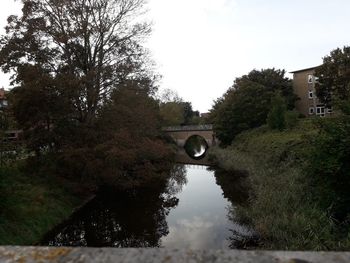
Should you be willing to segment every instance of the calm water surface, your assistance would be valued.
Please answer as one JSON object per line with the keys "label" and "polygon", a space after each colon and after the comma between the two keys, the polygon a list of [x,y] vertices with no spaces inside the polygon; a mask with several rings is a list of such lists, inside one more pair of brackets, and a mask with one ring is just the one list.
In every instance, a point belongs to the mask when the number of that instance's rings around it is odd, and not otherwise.
{"label": "calm water surface", "polygon": [[180,248],[207,249],[234,248],[237,237],[242,236],[246,237],[251,234],[245,227],[238,224],[234,221],[234,206],[231,202],[236,194],[238,202],[244,200],[244,189],[230,190],[233,194],[228,193],[231,201],[224,197],[223,189],[227,188],[227,185],[222,187],[216,183],[227,184],[235,184],[236,180],[226,179],[225,175],[209,170],[207,166],[181,165],[176,165],[173,170],[171,178],[165,187],[151,188],[135,193],[131,192],[114,194],[102,194],[73,216],[71,220],[48,235],[43,244],[57,246],[89,246],[98,247],[102,246],[125,247],[157,247]]}
{"label": "calm water surface", "polygon": [[175,209],[171,210],[167,220],[169,227],[169,234],[161,239],[163,247],[182,248],[192,248],[196,249],[209,248],[228,248],[230,244],[229,239],[233,230],[247,234],[247,231],[239,225],[229,220],[228,216],[231,205],[229,201],[223,197],[223,192],[220,186],[216,184],[216,179],[214,175],[214,171],[209,171],[204,167],[186,166],[188,182],[177,196],[179,203]]}

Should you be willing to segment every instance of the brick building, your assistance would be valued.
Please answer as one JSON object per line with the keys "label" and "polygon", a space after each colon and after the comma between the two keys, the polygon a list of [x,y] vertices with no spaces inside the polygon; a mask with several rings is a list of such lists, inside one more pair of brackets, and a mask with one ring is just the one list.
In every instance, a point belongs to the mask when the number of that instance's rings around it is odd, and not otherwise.
{"label": "brick building", "polygon": [[310,68],[294,71],[289,73],[293,73],[293,85],[294,93],[301,99],[296,102],[296,109],[301,113],[307,117],[312,116],[319,116],[324,117],[328,115],[332,114],[332,109],[324,107],[326,106],[320,102],[316,95],[315,84],[318,81],[314,74],[317,67]]}

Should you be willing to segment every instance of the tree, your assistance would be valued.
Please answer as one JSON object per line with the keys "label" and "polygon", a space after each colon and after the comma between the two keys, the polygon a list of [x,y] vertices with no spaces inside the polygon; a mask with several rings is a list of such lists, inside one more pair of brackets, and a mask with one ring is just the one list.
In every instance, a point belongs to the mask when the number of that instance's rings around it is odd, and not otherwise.
{"label": "tree", "polygon": [[271,129],[277,129],[281,131],[286,128],[286,122],[285,118],[286,112],[286,107],[285,102],[283,98],[280,94],[277,93],[272,99],[271,104],[271,108],[268,114],[267,119],[267,123]]}
{"label": "tree", "polygon": [[[144,11],[144,0],[23,0],[22,17],[9,16],[5,34],[1,39],[0,64],[4,72],[14,72],[11,82],[17,86],[14,90],[15,98],[14,107],[15,115],[22,126],[29,132],[28,136],[34,138],[33,147],[38,151],[43,148],[60,146],[60,139],[66,135],[59,133],[76,127],[93,125],[101,108],[109,99],[114,90],[130,81],[137,81],[140,87],[144,79],[152,81],[148,68],[147,59],[147,53],[140,44],[145,36],[149,35],[150,29],[149,23],[141,22],[140,16]],[[147,84],[143,88],[150,89],[152,85]]]}
{"label": "tree", "polygon": [[101,108],[99,118],[91,128],[79,130],[77,134],[71,133],[71,138],[65,138],[69,141],[76,140],[75,145],[67,144],[58,158],[58,164],[62,175],[80,179],[89,180],[92,184],[113,186],[121,188],[133,188],[144,185],[155,177],[159,177],[159,170],[167,167],[173,156],[171,148],[164,143],[160,127],[160,120],[158,103],[145,92],[137,88],[126,87],[115,91],[111,94],[111,100]]}
{"label": "tree", "polygon": [[156,83],[158,78],[152,71],[152,64],[145,49],[141,45],[143,40],[150,32],[150,25],[141,21],[144,10],[144,0],[23,0],[22,17],[11,16],[8,20],[7,35],[1,37],[0,65],[5,72],[13,72],[12,81],[16,86],[12,92],[14,115],[25,132],[27,146],[41,157],[35,159],[39,164],[54,163],[51,167],[67,178],[91,183],[95,186],[108,183],[122,187],[139,185],[157,175],[154,171],[166,166],[172,155],[172,151],[164,144],[160,127],[159,105],[153,98],[157,87]]}
{"label": "tree", "polygon": [[291,80],[285,77],[285,70],[266,69],[261,71],[253,70],[248,74],[236,79],[233,86],[220,98],[214,104],[213,108],[210,113],[210,118],[214,125],[214,129],[221,142],[225,145],[229,145],[236,135],[245,130],[252,128],[258,127],[265,123],[268,114],[271,108],[271,100],[276,92],[280,92],[281,96],[285,99],[288,109],[293,109],[296,97],[293,93]]}
{"label": "tree", "polygon": [[192,105],[191,102],[183,102],[181,103],[184,109],[184,125],[188,125],[193,123],[195,117],[199,117],[199,112],[197,111],[193,111]]}
{"label": "tree", "polygon": [[350,47],[345,45],[342,49],[338,48],[330,52],[331,53],[323,58],[323,64],[317,68],[315,74],[318,79],[316,86],[317,97],[328,107],[334,106],[343,113],[333,118],[318,120],[318,135],[313,137],[313,146],[311,150],[309,165],[309,172],[316,188],[315,193],[324,209],[329,213],[329,217],[344,225],[341,231],[349,227],[350,209],[350,200],[348,192],[350,185],[350,118]]}
{"label": "tree", "polygon": [[315,187],[315,194],[316,198],[320,199],[320,203],[325,210],[329,213],[329,217],[336,220],[341,223],[344,223],[344,229],[349,229],[350,205],[349,187],[350,187],[350,115],[343,115],[332,118],[327,118],[318,120],[318,135],[311,137],[312,145],[308,164],[309,168],[308,173],[312,182]]}
{"label": "tree", "polygon": [[185,102],[174,90],[166,89],[161,92],[159,96],[161,117],[162,117],[164,126],[168,126],[187,125],[192,124],[195,120],[196,117],[199,117],[199,111],[193,111],[191,102]]}
{"label": "tree", "polygon": [[315,74],[318,79],[316,86],[316,92],[319,99],[329,107],[330,107],[334,104],[340,108],[344,112],[350,113],[350,46],[346,46],[342,49],[338,48],[330,52],[331,53],[323,58],[323,64],[317,68]]}
{"label": "tree", "polygon": [[182,102],[183,100],[178,94],[176,91],[169,89],[165,89],[161,91],[158,96],[159,101],[164,104],[170,102]]}
{"label": "tree", "polygon": [[163,121],[163,125],[166,126],[177,126],[183,124],[185,120],[184,117],[184,108],[182,104],[177,102],[166,102],[168,103],[161,104],[160,107],[160,113]]}

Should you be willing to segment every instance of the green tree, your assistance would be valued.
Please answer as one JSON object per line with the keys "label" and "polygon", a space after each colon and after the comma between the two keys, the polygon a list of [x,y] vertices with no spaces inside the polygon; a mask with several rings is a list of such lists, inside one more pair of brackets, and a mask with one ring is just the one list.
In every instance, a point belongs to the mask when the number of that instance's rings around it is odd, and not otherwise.
{"label": "green tree", "polygon": [[288,109],[293,109],[296,98],[293,92],[291,80],[285,77],[285,70],[265,69],[260,71],[254,70],[248,74],[236,79],[233,86],[220,98],[214,104],[213,108],[210,113],[210,119],[214,125],[214,129],[221,142],[225,145],[229,145],[236,135],[245,130],[261,126],[262,124],[266,123],[267,116],[271,108],[271,100],[276,92],[280,92],[281,96],[285,99]]}
{"label": "green tree", "polygon": [[328,211],[331,218],[341,222],[347,221],[343,228],[348,230],[343,233],[348,233],[349,228],[350,202],[349,190],[350,186],[350,117],[347,115],[333,118],[318,120],[319,130],[318,136],[313,136],[312,142],[313,146],[311,151],[309,163],[310,167],[309,174],[312,182],[316,189],[315,195],[319,200],[324,209]]}
{"label": "green tree", "polygon": [[193,117],[195,117],[196,112],[194,112],[192,106],[191,102],[184,102],[180,103],[182,104],[184,111],[184,123],[182,123],[186,125],[191,124],[191,120],[192,122]]}
{"label": "green tree", "polygon": [[196,122],[198,120],[195,118],[199,117],[199,112],[193,110],[191,102],[186,102],[174,91],[169,89],[165,89],[159,96],[161,117],[162,117],[164,126],[172,126],[185,125],[189,125]]}
{"label": "green tree", "polygon": [[316,86],[316,90],[318,98],[329,107],[333,106],[333,105],[338,107],[344,112],[350,114],[350,47],[345,45],[342,49],[338,48],[330,52],[331,53],[323,58],[323,64],[317,68],[315,74],[318,79]]}
{"label": "green tree", "polygon": [[148,23],[143,22],[144,0],[23,0],[22,17],[11,16],[8,20],[7,34],[1,37],[0,64],[4,72],[15,72],[12,77],[15,87],[12,92],[14,115],[25,132],[27,146],[41,157],[34,160],[41,164],[45,164],[52,160],[52,168],[66,177],[83,182],[90,182],[97,185],[107,183],[131,187],[140,184],[154,175],[153,171],[166,164],[172,152],[163,142],[162,138],[158,103],[151,97],[155,96],[157,77],[151,70],[151,61],[141,43],[151,30]]}
{"label": "green tree", "polygon": [[286,107],[285,102],[282,96],[278,93],[272,98],[271,104],[271,108],[268,114],[267,119],[267,123],[271,129],[277,129],[281,131],[286,128],[286,122],[285,118],[286,112]]}
{"label": "green tree", "polygon": [[[14,113],[19,123],[25,130],[33,148],[38,152],[48,148],[57,151],[66,135],[71,133],[71,129],[92,126],[97,119],[100,109],[109,99],[114,90],[131,80],[138,81],[143,79],[152,80],[148,69],[147,58],[147,53],[141,45],[143,38],[149,34],[150,30],[149,24],[142,21],[141,15],[144,11],[144,0],[95,0],[91,1],[71,0],[23,0],[22,16],[9,16],[5,34],[1,38],[0,64],[3,71],[13,73],[14,94]],[[149,89],[153,86],[146,83],[145,87]]]}
{"label": "green tree", "polygon": [[177,126],[183,124],[185,119],[184,118],[184,108],[182,104],[177,102],[166,102],[168,103],[161,104],[160,107],[160,113],[163,121],[163,125],[166,126]]}
{"label": "green tree", "polygon": [[68,145],[59,158],[59,166],[64,176],[69,175],[76,178],[84,178],[100,185],[112,185],[126,188],[139,186],[146,182],[160,175],[156,171],[162,167],[166,167],[173,156],[170,148],[163,143],[160,127],[160,120],[158,104],[148,93],[135,88],[126,87],[113,92],[110,101],[104,105],[100,112],[100,117],[96,123],[91,128],[87,128],[77,134],[71,134],[72,138],[77,138],[77,136],[84,136],[83,140],[78,140],[74,147]]}
{"label": "green tree", "polygon": [[329,107],[334,106],[343,113],[333,118],[318,120],[319,130],[318,136],[314,136],[313,141],[313,147],[310,156],[310,171],[311,177],[316,189],[315,195],[319,200],[323,207],[337,223],[342,222],[341,235],[348,235],[350,212],[350,198],[348,192],[350,185],[350,91],[350,47],[346,46],[342,49],[338,48],[333,51],[323,59],[323,64],[315,70],[318,78],[316,85],[317,97]]}

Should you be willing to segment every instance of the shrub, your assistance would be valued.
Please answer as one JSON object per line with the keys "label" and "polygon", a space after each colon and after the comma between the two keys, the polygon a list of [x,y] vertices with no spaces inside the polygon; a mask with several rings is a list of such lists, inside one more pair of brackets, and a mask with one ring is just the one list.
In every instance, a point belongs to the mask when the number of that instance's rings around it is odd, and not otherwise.
{"label": "shrub", "polygon": [[298,121],[299,113],[295,111],[287,111],[285,114],[285,123],[287,128],[289,129],[293,128],[297,125]]}
{"label": "shrub", "polygon": [[267,118],[267,122],[268,126],[272,129],[277,129],[281,131],[281,130],[285,129],[286,126],[285,115],[287,107],[286,106],[285,101],[282,96],[278,93],[272,98],[271,108],[268,114]]}
{"label": "shrub", "polygon": [[6,200],[6,195],[5,191],[6,187],[5,182],[5,175],[4,168],[0,167],[0,201],[1,199],[0,206],[0,216],[1,216],[3,208],[4,208],[4,204]]}
{"label": "shrub", "polygon": [[312,152],[310,156],[310,171],[311,179],[316,186],[315,196],[320,200],[323,207],[328,210],[331,217],[339,221],[349,220],[350,212],[350,197],[349,193],[350,185],[350,116],[340,116],[340,117],[329,119],[318,120],[320,131],[318,135],[313,140],[313,145]]}

